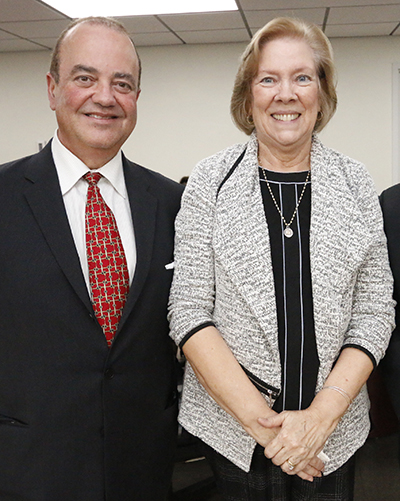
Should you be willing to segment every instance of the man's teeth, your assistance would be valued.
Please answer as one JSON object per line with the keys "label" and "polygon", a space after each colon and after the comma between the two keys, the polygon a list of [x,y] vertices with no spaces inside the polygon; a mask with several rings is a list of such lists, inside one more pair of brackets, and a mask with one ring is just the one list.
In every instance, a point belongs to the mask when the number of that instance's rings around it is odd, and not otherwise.
{"label": "man's teeth", "polygon": [[289,121],[297,119],[300,115],[299,113],[294,113],[296,114],[274,114],[272,115],[273,117],[274,118],[281,121]]}
{"label": "man's teeth", "polygon": [[115,117],[109,116],[100,116],[96,114],[88,114],[88,116],[93,117],[97,119],[108,119],[113,118]]}

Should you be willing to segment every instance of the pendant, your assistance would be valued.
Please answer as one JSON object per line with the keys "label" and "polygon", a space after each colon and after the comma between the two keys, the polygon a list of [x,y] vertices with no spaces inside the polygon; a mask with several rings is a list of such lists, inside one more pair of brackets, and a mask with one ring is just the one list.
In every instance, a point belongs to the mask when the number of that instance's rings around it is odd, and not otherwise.
{"label": "pendant", "polygon": [[293,231],[288,225],[284,230],[283,232],[285,237],[290,238],[293,236]]}

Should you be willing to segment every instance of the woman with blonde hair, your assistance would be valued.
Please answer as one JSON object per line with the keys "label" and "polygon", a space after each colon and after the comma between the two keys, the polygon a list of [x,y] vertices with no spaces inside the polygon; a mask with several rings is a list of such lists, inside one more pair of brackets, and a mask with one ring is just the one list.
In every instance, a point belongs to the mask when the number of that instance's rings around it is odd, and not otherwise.
{"label": "woman with blonde hair", "polygon": [[242,56],[230,106],[236,125],[250,137],[248,143],[231,147],[199,163],[189,179],[176,224],[176,264],[170,300],[171,335],[188,359],[179,421],[190,432],[201,439],[222,493],[228,500],[353,500],[354,453],[364,442],[369,432],[368,401],[365,381],[384,353],[393,327],[392,283],[380,210],[372,180],[362,164],[324,146],[316,135],[329,121],[336,109],[335,73],[330,43],[319,28],[296,19],[280,18],[270,22],[256,34]]}

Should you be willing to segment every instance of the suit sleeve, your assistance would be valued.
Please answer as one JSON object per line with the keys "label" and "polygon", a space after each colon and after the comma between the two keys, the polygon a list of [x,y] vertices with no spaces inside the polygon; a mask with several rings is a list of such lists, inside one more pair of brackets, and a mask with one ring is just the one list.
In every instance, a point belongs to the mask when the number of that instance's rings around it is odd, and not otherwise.
{"label": "suit sleeve", "polygon": [[386,354],[381,363],[381,365],[387,388],[390,395],[393,406],[399,419],[400,419],[400,393],[399,389],[400,373],[400,314],[399,295],[398,291],[400,284],[400,185],[395,185],[382,193],[380,197],[380,201],[383,213],[384,225],[388,243],[389,258],[394,278],[394,298],[397,302],[396,309],[396,327],[391,338]]}

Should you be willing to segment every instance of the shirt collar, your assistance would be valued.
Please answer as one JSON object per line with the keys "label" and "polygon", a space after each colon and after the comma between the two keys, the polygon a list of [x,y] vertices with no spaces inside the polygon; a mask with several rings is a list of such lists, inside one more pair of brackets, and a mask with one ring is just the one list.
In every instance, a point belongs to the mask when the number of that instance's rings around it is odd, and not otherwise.
{"label": "shirt collar", "polygon": [[[88,167],[59,141],[57,131],[55,132],[51,146],[53,158],[56,168],[59,180],[61,191],[63,196],[89,171]],[[127,198],[127,192],[124,178],[121,149],[109,162],[97,170],[114,188],[123,198]]]}

